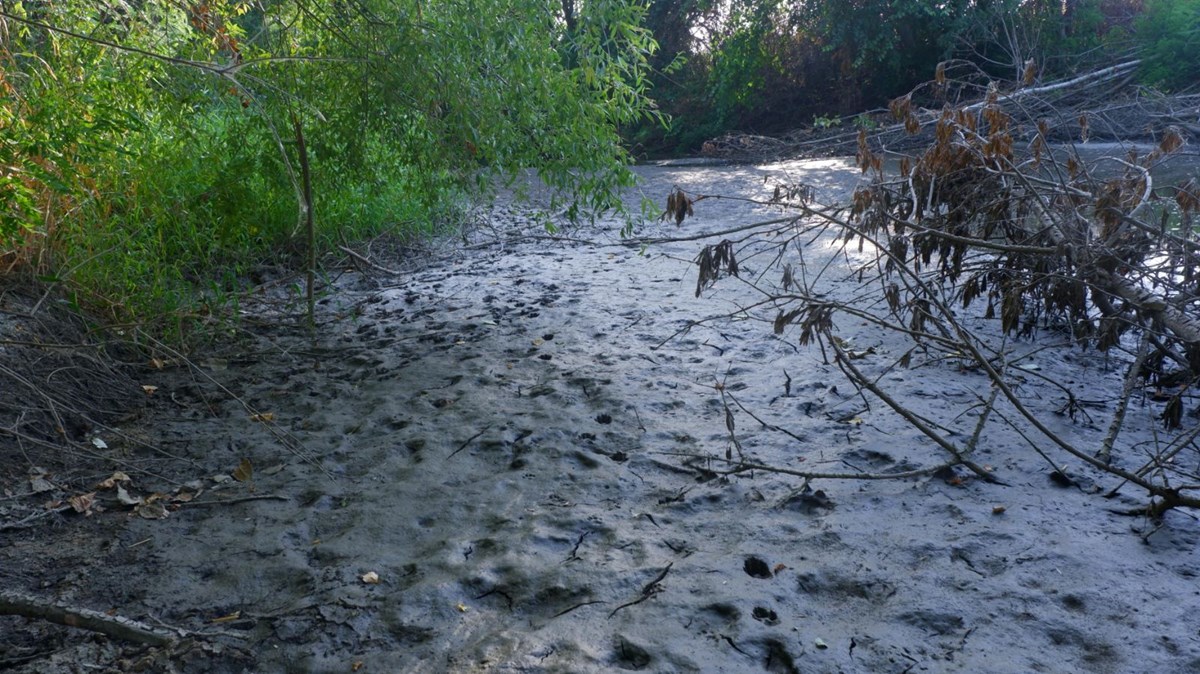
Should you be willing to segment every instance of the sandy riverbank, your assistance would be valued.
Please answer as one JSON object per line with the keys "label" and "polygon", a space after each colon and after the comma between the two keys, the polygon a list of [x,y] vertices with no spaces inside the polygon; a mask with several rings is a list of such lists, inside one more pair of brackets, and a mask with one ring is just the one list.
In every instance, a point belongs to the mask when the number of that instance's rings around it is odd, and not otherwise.
{"label": "sandy riverbank", "polygon": [[[1007,486],[931,477],[892,481],[816,481],[760,472],[717,478],[703,456],[724,457],[730,445],[719,385],[758,417],[791,433],[775,432],[734,407],[738,437],[745,454],[770,465],[898,472],[939,460],[927,441],[877,404],[867,410],[816,349],[797,347],[795,334],[773,335],[768,316],[735,312],[757,296],[735,280],[696,297],[693,259],[704,241],[626,247],[612,222],[566,232],[572,240],[548,241],[523,208],[501,203],[463,247],[442,247],[401,277],[346,273],[322,305],[324,326],[315,342],[298,329],[271,327],[199,362],[209,374],[300,442],[291,449],[241,405],[186,368],[168,369],[145,383],[160,387],[137,431],[191,463],[132,453],[132,458],[179,482],[205,478],[201,502],[261,495],[279,498],[180,507],[163,520],[129,517],[117,505],[91,518],[0,534],[0,566],[10,587],[148,621],[240,634],[231,649],[157,661],[181,671],[326,672],[362,672],[1187,672],[1200,670],[1200,522],[1175,512],[1147,544],[1130,530],[1147,524],[1106,511],[1115,505],[1087,489],[1055,485],[1044,462],[1010,433],[996,432],[979,450]],[[840,200],[858,176],[838,159],[765,166],[640,166],[645,194],[660,202],[673,185],[693,192],[765,198],[764,176],[785,174],[815,185],[819,201]],[[54,654],[12,668],[21,672],[122,671],[143,654],[80,634],[3,617],[0,640],[24,647],[45,638],[57,645]],[[972,428],[952,413],[987,381],[948,362],[886,375],[891,389],[949,428]],[[1121,364],[1069,351],[1045,351],[1038,366],[1103,406],[1120,386]],[[775,215],[769,208],[735,200],[705,200],[680,231],[673,223],[642,226],[643,237],[711,232]],[[838,329],[846,341],[887,354],[889,343],[852,321]],[[1150,437],[1157,408],[1131,411],[1128,433]],[[255,467],[252,485],[208,479],[232,471],[245,458]],[[1103,429],[1062,418],[1057,430],[1085,442]],[[864,292],[847,274],[829,273],[829,294]],[[804,253],[811,268],[836,256],[819,239]],[[133,476],[138,492],[172,487],[147,476]],[[767,263],[748,254],[742,262],[751,278]],[[687,329],[693,320],[734,315]],[[1047,387],[1046,409],[1060,404]]]}

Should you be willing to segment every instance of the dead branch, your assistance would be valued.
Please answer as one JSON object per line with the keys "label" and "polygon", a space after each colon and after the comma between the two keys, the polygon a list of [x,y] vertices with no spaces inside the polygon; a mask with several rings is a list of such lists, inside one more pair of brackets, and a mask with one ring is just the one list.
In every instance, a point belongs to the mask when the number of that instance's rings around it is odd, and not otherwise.
{"label": "dead branch", "polygon": [[115,638],[153,646],[165,646],[173,644],[178,639],[173,635],[125,617],[109,615],[100,611],[70,606],[62,602],[51,602],[9,590],[0,590],[0,615],[14,615],[43,620],[100,633]]}
{"label": "dead branch", "polygon": [[962,465],[984,480],[992,483],[1003,484],[1003,482],[981,466],[966,458],[963,451],[935,430],[905,406],[901,404],[873,381],[865,376],[854,364],[840,344],[827,333],[827,338],[837,357],[836,362],[856,386],[867,389],[923,434],[941,447],[955,459],[954,465]]}
{"label": "dead branch", "polygon": [[399,276],[403,273],[380,265],[374,262],[368,258],[358,253],[346,245],[339,245],[336,247],[358,262],[370,268],[392,276]]}
{"label": "dead branch", "polygon": [[[1087,125],[1065,124],[1051,130],[1056,141],[1095,139],[1126,141],[1131,130],[1143,141],[1173,125],[1194,134],[1200,133],[1200,126],[1195,123],[1195,95],[1147,95],[1131,77],[1141,62],[1130,60],[1113,64],[1066,79],[1037,86],[1027,86],[1021,82],[1000,82],[995,85],[996,97],[994,103],[1014,117],[1015,124],[1025,129],[1035,128],[1041,119],[1077,120],[1086,115]],[[891,152],[921,151],[932,137],[932,130],[945,104],[955,105],[956,91],[972,98],[959,108],[976,114],[989,104],[984,94],[991,78],[967,61],[952,61],[944,65],[967,72],[960,78],[928,83],[911,92],[917,129],[915,136],[907,121],[879,126],[870,131],[873,140]],[[706,155],[733,161],[765,162],[786,158],[817,156],[845,156],[855,153],[858,130],[839,127],[835,130],[801,129],[776,137],[731,133],[705,142],[702,152]]]}
{"label": "dead branch", "polygon": [[[858,189],[845,210],[788,204],[805,215],[793,230],[830,227],[844,251],[856,241],[859,255],[873,251],[853,272],[860,282],[868,275],[881,290],[838,301],[814,290],[811,278],[800,293],[785,250],[797,237],[785,236],[771,264],[783,267],[782,291],[746,281],[766,299],[750,307],[773,310],[776,335],[796,325],[800,343],[832,350],[833,361],[858,390],[873,395],[952,458],[946,465],[962,465],[989,482],[996,477],[970,459],[994,415],[1050,460],[1026,429],[1068,456],[1146,490],[1151,502],[1142,512],[1155,517],[1174,507],[1196,507],[1199,487],[1172,485],[1167,467],[1182,451],[1200,451],[1193,442],[1200,428],[1182,429],[1183,394],[1175,392],[1161,418],[1174,433],[1156,443],[1152,459],[1136,470],[1122,465],[1121,434],[1130,400],[1141,381],[1162,387],[1193,384],[1200,376],[1200,249],[1191,232],[1194,213],[1200,212],[1194,181],[1173,189],[1174,202],[1155,198],[1155,167],[1187,142],[1178,127],[1161,128],[1157,147],[1142,156],[1108,157],[1102,164],[1116,169],[1101,177],[1070,151],[1064,160],[1050,153],[1049,138],[1089,133],[1098,121],[1113,122],[1086,109],[1090,96],[1125,78],[1138,63],[1130,61],[1057,83],[1008,91],[992,84],[980,100],[935,111],[917,107],[911,94],[892,103],[891,110],[911,138],[915,153],[901,162],[898,177],[885,177],[883,157],[865,131],[857,135],[857,162],[873,182]],[[1061,325],[1077,345],[1102,351],[1132,353],[1134,340],[1140,345],[1127,370],[1098,451],[1087,451],[1044,422],[1045,411],[1021,390],[1024,370],[1008,362],[1004,340],[1031,337],[1051,324]],[[983,406],[966,447],[951,441],[948,430],[934,427],[867,373],[834,334],[837,318],[844,317],[875,325],[901,344],[899,365],[907,368],[914,353],[937,360],[930,347],[943,349],[988,378],[990,394],[977,397]],[[710,246],[699,258],[701,287],[738,274],[733,256]],[[999,333],[973,331],[960,317],[963,311],[986,303],[983,318],[999,318]],[[1075,393],[1061,382],[1033,373],[1065,393],[1071,417],[1078,405]],[[815,480],[821,473],[753,466]],[[750,470],[754,464],[725,457],[735,473]],[[1051,127],[1051,120],[1069,120],[1078,127],[1065,131]],[[994,409],[999,400],[1016,412],[1014,419]],[[1115,116],[1119,105],[1102,110]]]}
{"label": "dead branch", "polygon": [[0,523],[0,532],[16,530],[32,527],[38,523],[41,519],[57,514],[63,513],[72,509],[70,504],[48,509],[35,513],[15,522]]}
{"label": "dead branch", "polygon": [[1149,354],[1147,338],[1143,338],[1139,343],[1139,350],[1133,362],[1130,363],[1119,400],[1115,411],[1111,418],[1109,427],[1100,449],[1097,453],[1097,457],[1106,462],[1110,462],[1113,447],[1122,428],[1129,402],[1132,397],[1137,380],[1141,378],[1144,364]]}
{"label": "dead branch", "polygon": [[[1080,75],[1074,78],[1038,87],[1024,88],[1005,94],[1006,99],[1014,101],[1026,97],[1033,97],[1055,92],[1072,89],[1077,89],[1083,84],[1093,86],[1125,76],[1135,70],[1142,61],[1135,59]],[[982,108],[985,102],[979,102],[963,107],[967,111],[976,111]]]}

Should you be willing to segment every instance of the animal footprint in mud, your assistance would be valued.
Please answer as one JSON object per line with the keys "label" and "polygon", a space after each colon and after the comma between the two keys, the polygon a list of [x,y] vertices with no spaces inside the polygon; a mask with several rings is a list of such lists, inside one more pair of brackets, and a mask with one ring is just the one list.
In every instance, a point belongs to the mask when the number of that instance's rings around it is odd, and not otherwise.
{"label": "animal footprint in mud", "polygon": [[814,491],[804,491],[793,493],[780,502],[780,506],[809,515],[819,514],[820,511],[830,510],[834,507],[834,503],[822,489]]}
{"label": "animal footprint in mud", "polygon": [[595,417],[595,421],[601,424],[612,424],[613,419],[610,415],[606,414],[601,414]]}
{"label": "animal footprint in mud", "polygon": [[768,564],[758,557],[751,556],[746,558],[744,565],[744,571],[749,575],[756,578],[765,579],[769,579],[774,577]]}
{"label": "animal footprint in mud", "polygon": [[777,613],[773,610],[756,606],[752,611],[752,618],[769,626],[775,625],[779,623],[779,619]]}
{"label": "animal footprint in mud", "polygon": [[630,641],[626,637],[618,635],[614,645],[613,664],[623,670],[643,670],[653,661],[653,657],[648,650]]}

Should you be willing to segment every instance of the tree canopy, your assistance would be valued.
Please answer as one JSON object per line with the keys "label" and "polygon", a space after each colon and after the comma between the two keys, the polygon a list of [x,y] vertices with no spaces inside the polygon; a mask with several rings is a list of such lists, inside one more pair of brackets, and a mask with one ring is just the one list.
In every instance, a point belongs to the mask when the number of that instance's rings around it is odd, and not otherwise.
{"label": "tree canopy", "polygon": [[[295,237],[299,199],[298,139],[306,141],[321,239],[329,243],[388,230],[426,231],[466,196],[534,167],[572,216],[616,207],[616,191],[632,180],[617,128],[655,117],[645,74],[656,44],[643,23],[646,6],[634,0],[595,0],[575,6],[555,0],[361,0],[325,3],[306,0],[122,0],[17,2],[0,3],[0,129],[0,254],[61,277],[88,299],[120,315],[141,302],[185,308],[194,283],[219,272],[231,277]],[[211,282],[210,298],[233,286],[228,280]]]}
{"label": "tree canopy", "polygon": [[[840,125],[927,80],[949,57],[972,64],[982,76],[1002,79],[1051,78],[1137,55],[1142,83],[1168,91],[1193,88],[1200,65],[1198,0],[952,0],[857,0],[833,3],[798,0],[426,0],[9,0],[0,4],[0,255],[5,268],[31,269],[73,290],[76,301],[110,312],[113,317],[196,314],[197,284],[204,302],[224,302],[252,268],[301,248],[296,236],[305,212],[300,147],[310,168],[318,243],[324,246],[385,232],[426,233],[452,218],[469,198],[531,168],[560,196],[555,206],[576,217],[618,206],[617,191],[630,183],[629,153],[687,153],[727,131],[764,132]],[[862,114],[854,120],[865,127],[876,122]]]}

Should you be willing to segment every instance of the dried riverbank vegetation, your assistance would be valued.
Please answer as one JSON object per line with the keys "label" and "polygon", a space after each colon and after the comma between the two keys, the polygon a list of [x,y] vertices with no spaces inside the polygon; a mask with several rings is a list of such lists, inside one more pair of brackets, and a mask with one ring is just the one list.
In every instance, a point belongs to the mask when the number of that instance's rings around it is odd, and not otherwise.
{"label": "dried riverbank vegetation", "polygon": [[1023,81],[998,85],[974,64],[960,59],[939,64],[935,78],[903,96],[907,111],[901,120],[881,109],[842,119],[822,119],[822,123],[777,136],[731,133],[710,140],[701,147],[704,155],[736,162],[759,163],[797,157],[847,156],[857,152],[859,131],[868,132],[874,146],[887,153],[916,154],[935,140],[934,134],[945,107],[978,111],[985,105],[1001,110],[1009,120],[1009,130],[1017,143],[1029,143],[1039,138],[1048,143],[1125,142],[1156,143],[1172,128],[1193,136],[1200,134],[1200,93],[1181,93],[1170,95],[1139,85],[1134,77],[1142,61],[1132,59],[1045,84],[1037,84],[1038,68],[1032,61],[1026,64]]}
{"label": "dried riverbank vegetation", "polygon": [[[1195,176],[1166,185],[1155,181],[1162,163],[1185,149],[1190,128],[1175,124],[1156,131],[1155,146],[1085,161],[1075,147],[1054,145],[1065,134],[1086,131],[1117,107],[1077,114],[1077,106],[1095,102],[1122,71],[1117,67],[1061,84],[1004,93],[992,84],[982,100],[930,112],[914,104],[916,91],[889,106],[896,125],[911,137],[898,163],[884,160],[892,128],[874,137],[861,129],[856,136],[856,163],[868,177],[846,205],[826,209],[808,201],[795,185],[781,185],[774,193],[776,203],[798,213],[796,222],[777,223],[744,236],[740,244],[769,237],[777,252],[772,265],[783,278],[777,286],[760,285],[763,306],[776,310],[775,333],[799,330],[799,342],[818,345],[866,401],[877,401],[896,412],[947,454],[948,465],[961,465],[977,476],[992,480],[991,470],[971,458],[977,445],[997,424],[1009,427],[1042,456],[1058,481],[1074,482],[1064,461],[1091,465],[1116,479],[1105,490],[1110,496],[1127,484],[1144,490],[1150,501],[1128,513],[1157,517],[1173,507],[1200,508],[1200,427],[1191,391],[1200,375],[1200,270],[1200,244],[1193,233],[1200,192]],[[952,414],[962,428],[934,424],[887,390],[886,374],[947,361],[987,381]],[[1048,355],[1035,343],[1055,340],[1065,347],[1100,353],[1125,365],[1124,383],[1112,406],[1099,412],[1065,379],[1050,375],[1034,362]],[[813,227],[832,230],[861,287],[878,289],[838,299],[817,288],[828,271],[804,275],[804,252]],[[1040,379],[1058,389],[1061,400],[1053,415],[1100,424],[1106,429],[1098,445],[1073,443],[1031,401],[1030,379]],[[860,350],[838,337],[838,323],[852,320],[873,325],[897,354],[891,361]],[[1161,429],[1151,440],[1121,441],[1125,416],[1132,403],[1161,403]],[[699,257],[701,280],[738,274],[738,247],[726,241]],[[964,89],[939,70],[932,88],[944,92]],[[1049,94],[1077,101],[1056,115]],[[1078,128],[1062,130],[1066,118]]]}

